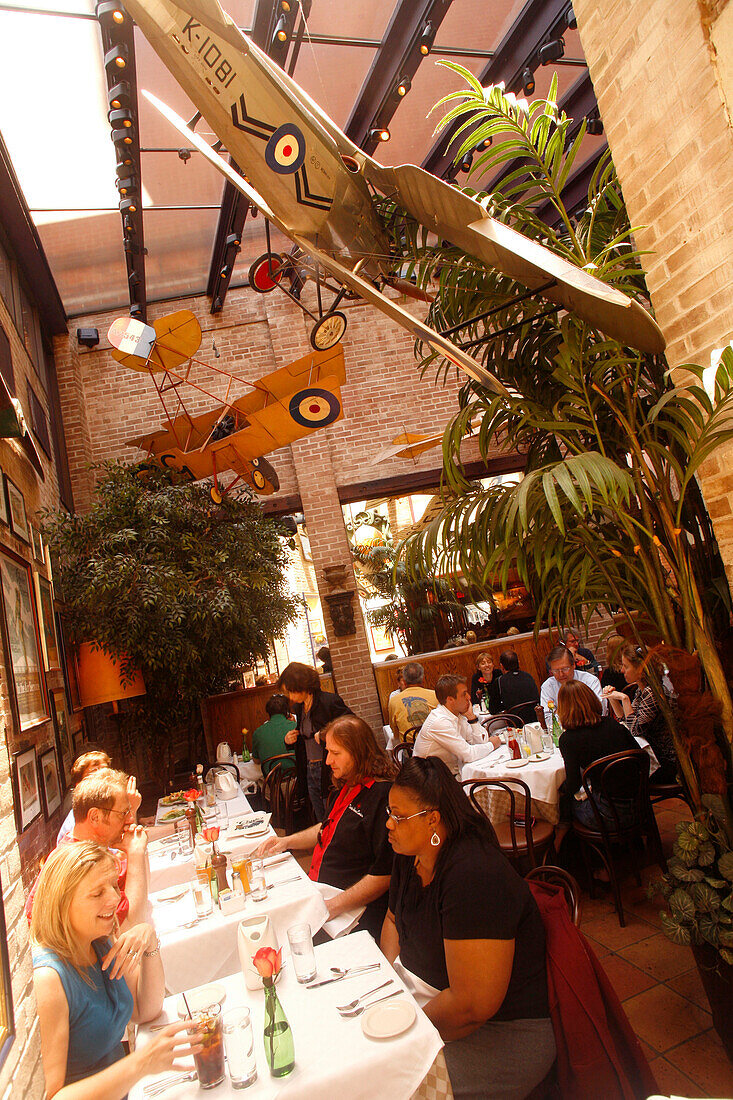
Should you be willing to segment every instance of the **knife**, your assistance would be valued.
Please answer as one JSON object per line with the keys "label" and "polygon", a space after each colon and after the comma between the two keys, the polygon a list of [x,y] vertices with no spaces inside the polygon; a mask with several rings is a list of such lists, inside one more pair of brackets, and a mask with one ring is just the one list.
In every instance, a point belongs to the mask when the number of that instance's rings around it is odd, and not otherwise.
{"label": "knife", "polygon": [[340,981],[353,975],[379,968],[381,964],[378,961],[377,963],[356,967],[349,970],[346,973],[314,983],[309,984],[305,987],[308,989],[313,989]]}

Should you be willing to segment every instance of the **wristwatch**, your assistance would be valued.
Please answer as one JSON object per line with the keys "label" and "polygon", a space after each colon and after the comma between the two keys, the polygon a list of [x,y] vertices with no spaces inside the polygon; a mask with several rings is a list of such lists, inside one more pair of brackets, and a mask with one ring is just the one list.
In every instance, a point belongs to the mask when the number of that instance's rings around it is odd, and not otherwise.
{"label": "wristwatch", "polygon": [[473,718],[468,718],[467,720],[469,724],[474,724],[478,723],[479,719],[478,718],[474,716]]}

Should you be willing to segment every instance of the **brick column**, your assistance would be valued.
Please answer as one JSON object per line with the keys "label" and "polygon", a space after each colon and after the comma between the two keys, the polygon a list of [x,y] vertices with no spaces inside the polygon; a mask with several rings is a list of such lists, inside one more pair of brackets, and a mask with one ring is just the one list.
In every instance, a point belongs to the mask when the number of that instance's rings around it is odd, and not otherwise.
{"label": "brick column", "polygon": [[[632,225],[639,227],[636,236],[638,247],[651,253],[643,258],[648,272],[648,285],[658,321],[668,342],[668,359],[673,368],[691,362],[708,365],[711,349],[725,345],[733,334],[733,147],[729,112],[733,87],[728,50],[716,51],[716,42],[729,42],[733,5],[719,0],[573,0],[579,32]],[[701,466],[698,474],[729,578],[733,582],[733,449],[731,445],[722,447]]]}
{"label": "brick column", "polygon": [[[365,626],[358,597],[346,530],[338,494],[329,427],[293,444],[291,449],[310,542],[317,585],[323,606],[325,627],[339,693],[353,710],[379,734],[382,726],[381,710],[373,674]],[[281,294],[272,294],[266,300],[270,339],[277,368],[311,351],[305,316]],[[356,630],[354,635],[339,638],[334,631],[325,597],[329,591],[323,570],[338,565],[344,566],[345,582],[340,586],[354,592],[353,605]]]}

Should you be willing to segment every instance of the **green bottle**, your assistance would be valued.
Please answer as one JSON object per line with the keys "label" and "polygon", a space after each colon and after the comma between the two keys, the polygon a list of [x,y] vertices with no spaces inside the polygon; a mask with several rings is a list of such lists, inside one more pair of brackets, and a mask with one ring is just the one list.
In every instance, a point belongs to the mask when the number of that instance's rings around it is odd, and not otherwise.
{"label": "green bottle", "polygon": [[552,728],[551,730],[553,742],[556,748],[559,748],[559,743],[560,735],[564,732],[556,712],[554,708],[552,708]]}

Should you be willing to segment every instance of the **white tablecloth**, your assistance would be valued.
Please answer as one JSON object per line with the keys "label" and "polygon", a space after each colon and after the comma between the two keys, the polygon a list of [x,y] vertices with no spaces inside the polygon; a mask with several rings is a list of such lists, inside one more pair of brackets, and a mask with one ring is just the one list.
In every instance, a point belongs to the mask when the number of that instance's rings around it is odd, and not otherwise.
{"label": "white tablecloth", "polygon": [[[315,948],[319,975],[327,975],[330,966],[352,966],[380,961],[380,969],[310,991],[296,982],[292,966],[286,967],[278,984],[278,994],[293,1032],[296,1066],[290,1076],[276,1081],[269,1074],[263,1047],[264,993],[247,991],[240,970],[221,981],[227,991],[223,1010],[246,1005],[252,1013],[258,1074],[256,1082],[243,1092],[232,1089],[228,1078],[216,1090],[217,1100],[232,1100],[246,1096],[252,1100],[332,1100],[342,1096],[352,1100],[371,1100],[378,1096],[390,1100],[406,1100],[415,1093],[444,1045],[436,1029],[416,1005],[417,1017],[410,1029],[392,1040],[371,1041],[362,1033],[361,1018],[341,1019],[334,1006],[348,1002],[392,977],[396,987],[405,987],[367,932],[360,932]],[[200,1100],[201,1094],[197,1081],[177,1085],[163,1095],[163,1100]],[[177,1019],[177,998],[168,998],[158,1022]],[[143,1100],[142,1084],[150,1082],[150,1077],[130,1090],[130,1100]],[[141,1027],[137,1046],[145,1044],[151,1034]]]}
{"label": "white tablecloth", "polygon": [[[161,953],[168,992],[173,993],[221,978],[239,969],[237,933],[239,921],[265,912],[270,918],[280,944],[287,943],[287,930],[294,922],[307,921],[315,934],[329,918],[326,904],[318,888],[301,869],[296,860],[292,858],[266,867],[266,880],[271,889],[266,900],[257,903],[247,896],[245,908],[237,912],[225,914],[215,907],[212,915],[188,930],[181,926],[196,917],[190,888],[179,901],[163,902],[158,894],[151,894],[152,918],[161,941]],[[280,886],[274,885],[297,875],[299,881]]]}
{"label": "white tablecloth", "polygon": [[[564,762],[561,754],[557,748],[548,760],[537,761],[530,758],[525,766],[518,768],[507,768],[507,761],[511,759],[510,749],[502,745],[489,757],[468,763],[461,769],[461,780],[495,779],[499,780],[522,779],[530,789],[533,813],[555,825],[559,820],[559,789],[566,777]],[[504,792],[487,790],[484,794],[489,817],[494,821],[501,821],[509,815],[510,797]],[[650,774],[658,769],[659,763],[649,743],[642,737],[637,737],[636,742],[649,754],[651,761]]]}

